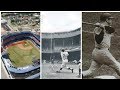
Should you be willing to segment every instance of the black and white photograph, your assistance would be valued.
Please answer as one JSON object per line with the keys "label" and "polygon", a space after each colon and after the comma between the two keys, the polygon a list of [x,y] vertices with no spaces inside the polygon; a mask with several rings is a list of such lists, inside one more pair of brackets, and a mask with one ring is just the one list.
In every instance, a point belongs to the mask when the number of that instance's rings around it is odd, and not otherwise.
{"label": "black and white photograph", "polygon": [[82,79],[120,79],[120,12],[82,12]]}
{"label": "black and white photograph", "polygon": [[42,42],[42,79],[79,79],[83,78],[81,76],[81,12],[73,11],[53,11],[49,12],[45,11],[47,12],[41,12],[41,24]]}

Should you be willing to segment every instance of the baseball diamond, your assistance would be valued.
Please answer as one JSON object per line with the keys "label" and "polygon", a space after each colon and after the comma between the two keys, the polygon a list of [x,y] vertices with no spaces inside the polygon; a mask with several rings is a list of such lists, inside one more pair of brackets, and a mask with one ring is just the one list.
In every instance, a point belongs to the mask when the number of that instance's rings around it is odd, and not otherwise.
{"label": "baseball diamond", "polygon": [[31,76],[33,75],[35,78],[35,74],[34,76],[33,74],[39,73],[40,71],[40,50],[39,52],[40,46],[40,41],[39,37],[35,34],[29,31],[21,31],[23,32],[18,32],[10,33],[6,35],[2,35],[2,58],[3,62],[5,65],[7,69],[11,74],[13,77],[14,78],[26,78],[31,75]]}
{"label": "baseball diamond", "polygon": [[[22,44],[20,43],[19,42],[14,45],[14,43],[12,46],[8,46],[7,52],[8,50],[9,57],[12,63],[15,67],[22,67],[28,65],[33,64],[33,58],[34,56],[34,60],[40,59],[39,52],[39,50],[35,48],[38,48],[32,45],[34,44],[30,41],[28,40],[25,41],[25,39]],[[26,42],[27,44],[27,48],[26,45],[24,43]]]}

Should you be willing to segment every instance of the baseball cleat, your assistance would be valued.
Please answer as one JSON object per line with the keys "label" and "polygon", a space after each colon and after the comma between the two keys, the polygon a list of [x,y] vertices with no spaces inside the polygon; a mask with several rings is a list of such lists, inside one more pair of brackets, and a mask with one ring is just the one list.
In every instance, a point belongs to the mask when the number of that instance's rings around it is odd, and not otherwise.
{"label": "baseball cleat", "polygon": [[56,73],[60,73],[60,71],[56,71]]}

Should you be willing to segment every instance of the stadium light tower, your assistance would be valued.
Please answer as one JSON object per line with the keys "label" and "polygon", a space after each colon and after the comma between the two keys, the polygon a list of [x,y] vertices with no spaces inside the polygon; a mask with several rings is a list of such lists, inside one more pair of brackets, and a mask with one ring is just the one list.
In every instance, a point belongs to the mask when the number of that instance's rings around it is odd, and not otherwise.
{"label": "stadium light tower", "polygon": [[63,48],[65,46],[64,43],[64,38],[63,41]]}
{"label": "stadium light tower", "polygon": [[52,55],[53,51],[52,46],[52,37],[53,39],[52,34],[51,32],[51,50],[50,48],[51,52],[50,60],[52,63]]}
{"label": "stadium light tower", "polygon": [[54,47],[54,42],[53,37],[53,33],[51,33],[51,53],[50,60],[53,65],[54,63],[54,55],[53,57],[54,53],[53,55]]}

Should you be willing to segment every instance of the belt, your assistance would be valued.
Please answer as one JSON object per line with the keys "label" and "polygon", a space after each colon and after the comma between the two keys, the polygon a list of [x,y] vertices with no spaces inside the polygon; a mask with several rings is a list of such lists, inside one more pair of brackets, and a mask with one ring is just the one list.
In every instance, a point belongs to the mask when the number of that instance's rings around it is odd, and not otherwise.
{"label": "belt", "polygon": [[[95,48],[100,50],[105,48],[99,47],[95,47]],[[108,49],[109,51],[109,48]]]}
{"label": "belt", "polygon": [[97,49],[102,49],[99,47],[94,47]]}

